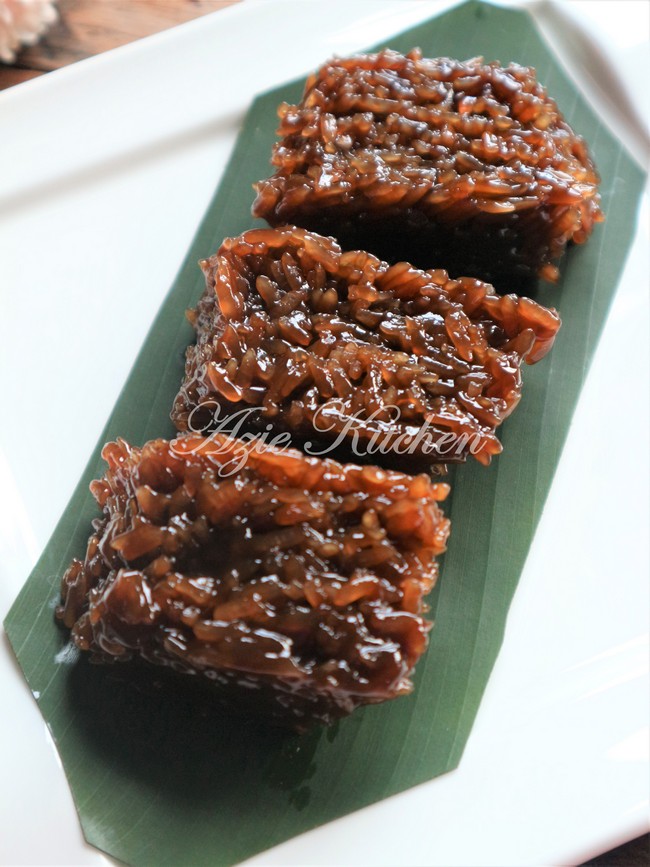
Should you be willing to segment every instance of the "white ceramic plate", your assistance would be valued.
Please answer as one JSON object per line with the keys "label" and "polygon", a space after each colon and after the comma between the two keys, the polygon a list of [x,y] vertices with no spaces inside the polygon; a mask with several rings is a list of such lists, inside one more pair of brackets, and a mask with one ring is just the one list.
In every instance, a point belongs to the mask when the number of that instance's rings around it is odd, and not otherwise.
{"label": "white ceramic plate", "polygon": [[[158,307],[174,277],[222,171],[245,110],[255,93],[306,72],[328,56],[364,47],[448,7],[450,2],[343,0],[249,0],[235,7],[0,93],[0,330],[2,423],[0,433],[0,616],[5,614],[42,550],[82,471]],[[647,829],[648,786],[647,395],[647,207],[574,422],[510,615],[504,644],[459,770],[295,839],[251,860],[250,864],[505,865],[576,863]],[[0,861],[4,864],[101,864],[108,859],[84,843],[65,778],[45,727],[5,641],[0,651],[0,748],[2,752]],[[530,6],[547,37],[603,118],[623,130],[638,160],[647,160],[647,87],[641,104],[634,85],[647,81],[648,3],[579,2]]]}

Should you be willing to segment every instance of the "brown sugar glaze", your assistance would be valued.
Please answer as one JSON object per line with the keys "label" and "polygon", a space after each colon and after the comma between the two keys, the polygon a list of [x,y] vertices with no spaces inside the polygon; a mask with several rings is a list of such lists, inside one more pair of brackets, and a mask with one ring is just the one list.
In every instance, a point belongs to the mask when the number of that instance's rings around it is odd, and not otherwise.
{"label": "brown sugar glaze", "polygon": [[550,349],[560,324],[557,313],[521,296],[498,296],[490,286],[472,278],[450,279],[444,271],[422,272],[405,263],[391,266],[364,252],[342,253],[335,241],[297,228],[253,230],[226,241],[216,255],[202,263],[206,276],[206,292],[192,316],[198,343],[188,348],[185,377],[171,416],[179,430],[206,430],[218,406],[231,414],[245,408],[259,408],[260,423],[331,444],[345,439],[357,457],[393,464],[396,460],[432,463],[462,461],[471,454],[483,464],[502,449],[494,431],[521,399],[521,361],[535,362]]}
{"label": "brown sugar glaze", "polygon": [[375,703],[410,692],[412,669],[426,647],[430,624],[423,619],[425,597],[438,578],[435,557],[444,551],[450,525],[437,504],[448,494],[448,485],[433,483],[430,478],[306,457],[295,450],[264,449],[221,435],[206,439],[189,434],[174,441],[154,440],[138,450],[120,440],[105,446],[103,453],[109,469],[90,487],[104,515],[95,522],[84,561],[74,560],[62,579],[62,603],[57,614],[79,648],[101,661],[123,661],[136,657],[191,673],[201,672],[224,688],[255,696],[254,705],[281,724],[301,730],[314,721],[329,722],[363,704]]}
{"label": "brown sugar glaze", "polygon": [[556,260],[569,242],[585,242],[595,223],[603,219],[598,192],[598,176],[583,139],[574,133],[531,68],[483,62],[481,58],[461,62],[447,58],[425,59],[416,48],[405,56],[393,51],[333,59],[308,79],[301,103],[280,105],[279,140],[272,155],[276,174],[258,183],[253,213],[274,225],[289,223],[336,236],[344,249],[365,249],[390,262],[405,260],[424,268],[444,268],[453,275],[468,274],[492,282],[500,290],[519,291],[537,275],[553,281],[557,276]]}

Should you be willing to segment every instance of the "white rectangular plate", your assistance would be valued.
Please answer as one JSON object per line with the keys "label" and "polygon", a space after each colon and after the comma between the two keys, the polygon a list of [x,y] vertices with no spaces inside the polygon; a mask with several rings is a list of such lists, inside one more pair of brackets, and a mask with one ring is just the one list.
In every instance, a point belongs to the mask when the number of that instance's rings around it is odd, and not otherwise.
{"label": "white rectangular plate", "polygon": [[[307,72],[330,55],[361,49],[449,7],[449,2],[341,0],[247,0],[243,4],[0,93],[0,329],[2,424],[0,431],[0,615],[4,615],[23,584],[63,510],[217,184],[247,107],[255,93]],[[648,213],[646,196],[634,244],[511,610],[505,640],[459,770],[290,841],[247,862],[251,864],[504,865],[576,863],[647,829],[648,789],[648,404]],[[0,863],[100,865],[109,859],[84,843],[65,778],[40,715],[4,640],[0,656],[2,757]],[[641,160],[647,160],[647,70],[648,3],[582,2],[530,5],[539,25],[586,96]]]}

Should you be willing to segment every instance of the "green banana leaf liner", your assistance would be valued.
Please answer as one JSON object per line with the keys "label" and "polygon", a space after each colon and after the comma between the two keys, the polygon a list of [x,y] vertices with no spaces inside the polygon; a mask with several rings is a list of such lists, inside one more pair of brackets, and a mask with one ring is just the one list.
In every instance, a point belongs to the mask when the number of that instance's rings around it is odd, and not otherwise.
{"label": "green banana leaf liner", "polygon": [[560,310],[564,323],[552,353],[526,373],[522,405],[500,430],[505,451],[487,469],[473,462],[452,472],[452,497],[446,505],[453,530],[440,581],[430,600],[435,625],[427,653],[418,667],[414,694],[385,705],[366,708],[329,730],[317,729],[300,738],[234,722],[200,691],[160,672],[135,666],[94,666],[77,656],[52,616],[60,578],[72,556],[83,556],[96,506],[87,486],[104,471],[99,452],[104,442],[120,435],[133,444],[173,433],[168,414],[183,374],[183,352],[194,336],[183,313],[198,300],[205,284],[196,262],[217,249],[222,239],[251,227],[252,182],[267,175],[280,102],[298,100],[304,81],[281,87],[257,98],[251,107],[222,180],[178,276],[155,321],[90,461],[47,547],[4,622],[10,642],[58,747],[87,841],[129,865],[232,864],[322,824],[455,769],[460,761],[503,638],[508,610],[552,480],[580,391],[620,276],[634,228],[643,173],[577,92],[526,13],[471,1],[388,40],[384,45],[403,52],[419,45],[426,56],[482,57],[533,66],[573,128],[586,138],[602,177],[602,198],[606,219],[586,245],[569,250],[563,262],[561,283],[541,289],[541,301]]}

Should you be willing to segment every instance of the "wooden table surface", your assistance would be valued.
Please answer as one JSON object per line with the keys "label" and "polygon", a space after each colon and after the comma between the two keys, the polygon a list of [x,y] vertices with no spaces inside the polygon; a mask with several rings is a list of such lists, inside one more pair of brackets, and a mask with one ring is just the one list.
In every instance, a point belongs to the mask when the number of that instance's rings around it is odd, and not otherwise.
{"label": "wooden table surface", "polygon": [[[59,20],[36,46],[24,49],[11,66],[0,64],[0,90],[39,76],[53,70],[231,5],[240,0],[58,0]],[[595,867],[648,867],[650,860],[649,838],[645,836],[588,862]]]}
{"label": "wooden table surface", "polygon": [[11,66],[0,64],[0,90],[85,58],[133,41],[231,5],[239,0],[58,0],[59,20],[44,36],[38,44],[22,51]]}

